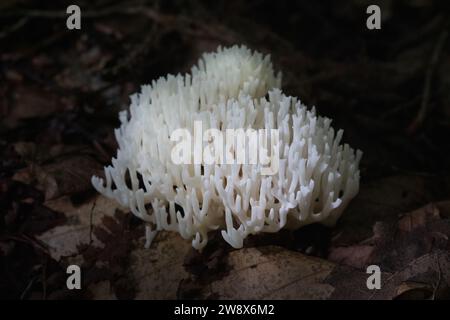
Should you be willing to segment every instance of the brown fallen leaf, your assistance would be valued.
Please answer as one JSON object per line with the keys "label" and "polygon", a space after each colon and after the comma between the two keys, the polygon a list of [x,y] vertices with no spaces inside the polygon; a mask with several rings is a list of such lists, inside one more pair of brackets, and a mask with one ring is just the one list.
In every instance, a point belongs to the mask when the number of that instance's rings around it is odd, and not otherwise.
{"label": "brown fallen leaf", "polygon": [[378,299],[391,299],[395,288],[391,279],[391,274],[382,273],[381,277],[382,289],[373,291],[367,288],[366,282],[369,275],[364,272],[354,268],[338,265],[326,260],[309,256],[277,246],[264,246],[266,247],[247,248],[231,251],[226,254],[226,269],[217,274],[205,274],[200,276],[192,274],[180,284],[179,296],[183,298],[196,299],[329,299],[370,299],[376,294]]}
{"label": "brown fallen leaf", "polygon": [[13,103],[14,107],[5,113],[2,118],[0,123],[7,128],[14,128],[22,121],[47,116],[62,109],[61,103],[59,105],[58,99],[55,95],[40,88],[32,86],[17,85],[14,90]]}
{"label": "brown fallen leaf", "polygon": [[406,281],[399,286],[397,290],[397,295],[394,299],[401,300],[423,300],[429,298],[433,295],[433,287],[426,283],[417,282],[411,281]]}
{"label": "brown fallen leaf", "polygon": [[338,222],[334,232],[339,235],[333,241],[335,245],[343,246],[352,245],[370,238],[373,234],[373,228],[376,222],[381,221],[390,222],[397,221],[399,213],[411,211],[429,201],[429,192],[427,186],[428,180],[421,176],[404,175],[400,176],[393,176],[372,181],[368,183],[362,184],[359,194],[354,198]]}
{"label": "brown fallen leaf", "polygon": [[[227,257],[227,272],[220,278],[200,287],[200,291],[196,298],[239,299],[327,299],[333,291],[333,287],[324,281],[334,268],[334,264],[323,260],[306,256],[302,254],[286,250],[280,247],[269,246],[258,248],[246,248],[230,252]],[[180,290],[186,290],[182,286]]]}
{"label": "brown fallen leaf", "polygon": [[103,217],[111,217],[119,207],[116,203],[102,196],[99,195],[92,198],[79,206],[75,206],[69,197],[67,196],[45,202],[44,205],[54,211],[63,213],[66,218],[67,223],[60,225],[48,230],[36,237],[42,242],[47,245],[51,256],[58,262],[62,257],[76,255],[78,254],[78,247],[82,245],[88,245],[91,241],[95,244],[99,244],[98,240],[92,232],[93,228],[100,225]]}
{"label": "brown fallen leaf", "polygon": [[[389,222],[379,222],[374,225],[372,237],[358,243],[347,246],[333,246],[330,250],[329,260],[362,269],[366,266],[373,264],[380,266],[382,271],[390,273],[395,280],[391,279],[398,287],[391,293],[392,297],[406,298],[420,297],[420,293],[427,296],[424,288],[434,287],[433,298],[440,298],[448,295],[450,288],[450,275],[448,271],[443,272],[445,264],[447,269],[450,258],[449,248],[450,220],[447,214],[449,206],[449,201],[429,204],[400,216],[397,221]],[[411,283],[422,283],[421,288],[409,288]]]}
{"label": "brown fallen leaf", "polygon": [[347,265],[352,266],[356,268],[362,268],[368,265],[369,260],[374,251],[375,247],[370,245],[365,245],[357,245],[346,247],[341,247],[333,248],[328,257],[328,259],[334,262]]}
{"label": "brown fallen leaf", "polygon": [[[191,248],[191,244],[172,232],[160,232],[149,249],[144,249],[143,231],[141,227],[129,229],[124,221],[117,221],[117,215],[115,215],[116,223],[111,220],[106,224],[110,226],[105,228],[105,219],[103,223],[104,227],[97,229],[97,236],[99,242],[82,253],[83,267],[88,269],[87,280],[90,297],[94,299],[131,299],[176,299],[179,284],[188,274],[183,267],[184,257]],[[114,233],[116,228],[124,228],[122,232]],[[122,218],[128,219],[124,215]],[[109,293],[104,288],[108,288]]]}
{"label": "brown fallen leaf", "polygon": [[67,157],[56,162],[46,165],[30,165],[30,167],[20,171],[14,175],[13,179],[25,183],[30,184],[34,183],[37,189],[44,192],[46,201],[65,195],[70,195],[85,192],[93,189],[90,180],[93,175],[101,175],[102,171],[101,165],[89,155],[77,155],[75,156]]}
{"label": "brown fallen leaf", "polygon": [[127,271],[131,273],[136,282],[136,299],[176,299],[181,281],[188,277],[188,273],[183,266],[183,261],[185,257],[192,248],[190,242],[185,240],[175,233],[165,232],[160,232],[149,249],[146,249],[141,245],[131,252],[130,259],[130,266]]}
{"label": "brown fallen leaf", "polygon": [[416,229],[421,227],[425,227],[429,223],[440,219],[439,210],[437,206],[432,203],[406,214],[403,218],[399,219],[398,226],[399,231],[404,232],[411,232]]}

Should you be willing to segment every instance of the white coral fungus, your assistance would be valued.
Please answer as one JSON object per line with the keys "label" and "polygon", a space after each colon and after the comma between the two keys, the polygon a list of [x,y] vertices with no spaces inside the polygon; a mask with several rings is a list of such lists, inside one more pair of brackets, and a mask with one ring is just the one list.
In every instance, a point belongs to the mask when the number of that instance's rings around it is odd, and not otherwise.
{"label": "white coral fungus", "polygon": [[[332,226],[359,189],[359,163],[362,153],[340,143],[343,131],[334,131],[328,118],[317,116],[314,108],[308,110],[297,98],[285,96],[280,90],[281,75],[275,76],[269,57],[242,47],[235,46],[203,55],[190,74],[165,77],[141,88],[141,93],[131,96],[130,111],[120,112],[121,126],[115,132],[119,147],[111,166],[105,167],[106,185],[102,178],[92,177],[92,184],[102,194],[117,201],[146,222],[147,247],[158,230],[178,231],[184,239],[192,239],[193,247],[200,250],[207,244],[209,230],[222,229],[222,237],[233,247],[240,248],[248,235],[263,232],[276,232],[285,227],[290,229],[316,222]],[[175,164],[171,159],[171,151],[175,144],[170,138],[172,131],[181,128],[193,129],[194,121],[201,120],[204,128],[216,128],[222,130],[229,128],[279,129],[279,171],[274,175],[266,176],[259,174],[260,164]]]}

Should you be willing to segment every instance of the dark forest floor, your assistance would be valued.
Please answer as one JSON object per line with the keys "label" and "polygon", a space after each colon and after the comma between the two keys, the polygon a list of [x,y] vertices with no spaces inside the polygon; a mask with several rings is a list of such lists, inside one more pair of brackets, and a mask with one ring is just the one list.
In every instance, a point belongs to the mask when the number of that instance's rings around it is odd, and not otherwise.
{"label": "dark forest floor", "polygon": [[[31,1],[9,0],[0,4],[0,298],[30,299],[107,298],[381,298],[422,298],[441,299],[450,297],[450,76],[449,2],[444,1],[379,1],[382,11],[382,30],[370,31],[365,26],[367,1],[237,1],[75,1],[82,9],[82,30],[70,31],[65,28],[65,8],[74,1]],[[210,242],[203,254],[198,254],[177,234],[160,233],[150,250],[143,249],[143,224],[96,193],[90,183],[90,176],[99,173],[115,153],[116,147],[113,130],[119,124],[117,113],[128,106],[130,94],[138,90],[140,86],[168,73],[187,72],[202,52],[233,44],[244,44],[261,52],[270,53],[276,69],[283,71],[283,91],[318,109],[318,113],[333,118],[334,127],[344,128],[344,140],[364,152],[361,168],[361,190],[334,229],[312,225],[295,232],[250,238],[244,250],[232,250],[217,237]],[[65,290],[66,266],[72,263],[83,265],[83,291]],[[379,264],[384,275],[382,290],[367,291],[365,266]]]}

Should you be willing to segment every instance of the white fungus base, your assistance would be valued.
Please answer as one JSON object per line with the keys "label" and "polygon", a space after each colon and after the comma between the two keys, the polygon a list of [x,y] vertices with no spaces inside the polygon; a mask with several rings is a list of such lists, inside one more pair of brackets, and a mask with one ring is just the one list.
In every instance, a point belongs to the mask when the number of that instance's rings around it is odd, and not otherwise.
{"label": "white fungus base", "polygon": [[[115,132],[119,147],[111,166],[105,167],[106,182],[97,177],[92,177],[92,185],[104,195],[117,201],[146,222],[146,247],[150,245],[158,230],[178,231],[184,239],[192,239],[193,247],[200,250],[207,244],[209,231],[220,229],[223,237],[232,247],[241,248],[246,237],[261,232],[276,232],[283,228],[296,228],[315,222],[333,226],[347,205],[359,190],[359,163],[362,153],[340,143],[343,131],[333,131],[330,119],[317,116],[314,107],[310,111],[294,97],[287,97],[280,91],[281,75],[275,76],[270,59],[243,47],[235,47],[204,55],[190,74],[161,78],[150,86],[143,86],[141,93],[131,96],[130,112],[120,113],[121,126]],[[279,129],[279,171],[274,176],[260,175],[260,165],[241,164],[207,165],[175,165],[170,158],[175,143],[168,138],[175,129],[186,128],[192,132],[195,120],[201,120],[203,129],[216,128],[224,132],[228,128]],[[176,211],[176,204],[183,209]]]}

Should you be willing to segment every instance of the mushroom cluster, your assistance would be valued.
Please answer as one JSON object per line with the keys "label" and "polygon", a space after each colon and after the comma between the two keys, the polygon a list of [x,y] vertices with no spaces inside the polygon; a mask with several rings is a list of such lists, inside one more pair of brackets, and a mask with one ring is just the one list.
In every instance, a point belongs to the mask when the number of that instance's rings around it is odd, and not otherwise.
{"label": "mushroom cluster", "polygon": [[[281,74],[275,74],[269,57],[243,47],[234,46],[230,48],[219,48],[216,52],[204,54],[188,75],[169,75],[141,88],[141,92],[131,96],[131,109],[120,113],[121,126],[114,131],[118,144],[117,155],[105,169],[105,179],[92,176],[92,184],[102,194],[117,201],[146,223],[146,247],[150,245],[158,230],[177,231],[184,239],[191,239],[193,247],[200,250],[207,244],[209,231],[220,229],[223,237],[232,247],[241,248],[247,235],[263,232],[276,232],[283,228],[295,229],[307,224],[318,222],[327,225],[334,225],[347,205],[359,190],[359,163],[362,153],[341,142],[343,131],[331,128],[331,120],[317,115],[315,108],[309,109],[296,98],[284,95],[281,90]],[[278,142],[267,149],[277,156],[277,171],[269,175],[261,174],[262,164],[245,162],[223,163],[178,163],[173,161],[173,151],[177,143],[171,135],[182,127],[195,136],[194,123],[200,121],[204,129],[214,129],[224,132],[229,129],[260,129],[277,130]],[[233,144],[228,151],[233,154],[239,151]]]}

